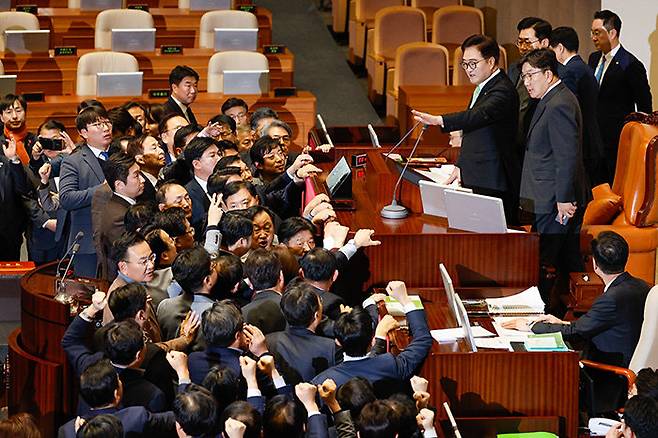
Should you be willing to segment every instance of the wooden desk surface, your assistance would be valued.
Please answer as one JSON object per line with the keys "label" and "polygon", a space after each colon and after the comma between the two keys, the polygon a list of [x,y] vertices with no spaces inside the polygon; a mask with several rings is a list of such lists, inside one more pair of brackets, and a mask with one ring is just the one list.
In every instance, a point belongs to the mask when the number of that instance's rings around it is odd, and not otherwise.
{"label": "wooden desk surface", "polygon": [[[49,55],[38,55],[32,56],[20,55],[16,56],[8,53],[0,54],[0,59],[4,65],[5,74],[17,74],[17,89],[18,93],[33,92],[42,92],[47,95],[60,95],[75,94],[77,75],[77,66],[79,57],[87,53],[96,51],[93,49],[81,49],[76,56],[54,56],[52,49]],[[208,66],[211,56],[216,53],[213,49],[185,48],[182,54],[168,55],[161,55],[159,49],[152,53],[132,53],[138,60],[140,71],[144,72],[143,91],[147,93],[149,89],[168,88],[168,77],[171,70],[177,65],[182,64],[190,66],[200,74],[199,91],[203,92],[207,91]],[[267,54],[270,68],[270,88],[293,86],[294,68],[294,56],[287,48],[283,54]]]}
{"label": "wooden desk surface", "polygon": [[[41,29],[51,29],[51,47],[62,45],[73,45],[79,48],[94,48],[94,33],[96,17],[99,11],[89,11],[64,7],[46,7],[37,9]],[[152,8],[149,12],[153,17],[156,30],[156,47],[165,44],[179,44],[185,47],[198,47],[198,31],[201,17],[205,11],[193,11],[175,8]],[[256,13],[259,28],[258,37],[259,47],[272,43],[272,15],[270,11],[261,7],[256,7]],[[148,2],[137,2],[142,4]]]}
{"label": "wooden desk surface", "polygon": [[[281,119],[290,124],[293,130],[293,141],[298,144],[305,144],[309,129],[315,125],[316,105],[316,98],[312,93],[305,91],[299,91],[295,97],[274,97],[272,93],[264,96],[252,95],[235,96],[244,99],[252,110],[262,106],[270,107],[277,111]],[[43,121],[53,117],[63,123],[73,138],[77,133],[75,126],[76,109],[79,102],[90,97],[86,96],[67,95],[69,96],[46,96],[45,102],[30,102],[28,106],[27,119],[28,130],[34,132]],[[200,93],[191,107],[200,123],[205,125],[210,118],[220,113],[220,106],[229,96],[218,93]],[[151,103],[164,103],[167,99],[150,99],[146,94],[140,98],[112,97],[98,98],[109,108],[120,105],[130,100],[139,100]]]}

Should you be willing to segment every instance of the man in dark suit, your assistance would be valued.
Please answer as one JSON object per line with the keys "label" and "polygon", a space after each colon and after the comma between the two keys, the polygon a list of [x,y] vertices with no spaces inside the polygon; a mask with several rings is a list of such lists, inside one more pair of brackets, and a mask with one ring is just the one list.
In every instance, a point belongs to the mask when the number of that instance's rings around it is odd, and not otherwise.
{"label": "man in dark suit", "polygon": [[572,27],[560,27],[553,30],[550,39],[550,47],[555,53],[558,60],[563,67],[559,73],[561,81],[577,96],[583,119],[583,140],[582,147],[584,164],[592,187],[607,181],[607,165],[605,161],[602,139],[596,114],[598,95],[598,84],[592,71],[578,54],[579,42],[577,32]]}
{"label": "man in dark suit", "polygon": [[588,343],[585,350],[585,358],[617,366],[628,367],[640,336],[643,320],[645,303],[650,287],[643,281],[630,275],[625,269],[629,251],[627,242],[617,233],[608,231],[600,233],[591,243],[592,249],[594,271],[601,278],[605,285],[603,294],[596,299],[587,313],[576,320],[571,322],[561,320],[551,315],[542,316],[534,323],[529,324],[525,321],[518,320],[508,323],[512,327],[537,333],[561,332],[566,340],[585,339]]}
{"label": "man in dark suit", "polygon": [[345,301],[338,295],[330,291],[334,283],[338,276],[338,271],[336,258],[332,252],[323,248],[313,248],[300,259],[300,275],[314,290],[321,300],[322,306],[322,313],[334,321],[341,315],[341,306]]}
{"label": "man in dark suit", "polygon": [[254,291],[254,295],[251,302],[242,308],[242,313],[246,322],[256,326],[265,334],[283,330],[286,326],[286,321],[281,311],[280,304],[284,286],[284,278],[281,263],[276,255],[272,252],[262,248],[258,248],[250,253],[246,260],[244,271]]}
{"label": "man in dark suit", "polygon": [[[526,55],[522,60],[522,77],[531,97],[539,100],[538,104],[529,127],[521,184],[520,203],[525,211],[534,215],[533,227],[540,235],[540,263],[543,271],[548,272],[553,266],[561,273],[583,271],[578,244],[578,237],[585,207],[588,199],[588,189],[582,161],[581,141],[582,135],[582,119],[577,99],[569,89],[561,82],[557,72],[558,64],[555,53],[548,49],[538,49]],[[557,302],[548,302],[552,284],[548,275],[541,275],[548,282],[539,285],[544,299],[552,311]]]}
{"label": "man in dark suit", "polygon": [[437,116],[414,112],[416,119],[426,124],[438,124],[445,131],[463,131],[463,138],[459,157],[452,175],[446,182],[461,181],[464,187],[472,188],[476,193],[497,197],[503,200],[507,222],[511,224],[517,223],[518,197],[521,169],[521,159],[516,146],[515,135],[518,123],[519,100],[512,81],[497,67],[500,54],[498,43],[492,38],[482,35],[473,35],[465,40],[462,45],[463,57],[461,67],[465,69],[471,82],[477,86],[468,109],[465,111]]}
{"label": "man in dark suit", "polygon": [[197,239],[201,239],[204,234],[205,223],[208,210],[210,206],[210,199],[208,193],[208,179],[213,172],[216,164],[222,157],[214,140],[206,137],[196,137],[186,147],[184,153],[185,160],[193,174],[192,179],[187,183],[185,187],[192,201],[192,216],[190,221],[195,230]]}
{"label": "man in dark suit", "polygon": [[[105,180],[101,165],[108,157],[107,150],[112,139],[112,129],[106,111],[98,107],[92,106],[85,109],[76,116],[76,126],[84,142],[75,152],[64,158],[61,166],[60,177],[60,200],[61,210],[58,215],[56,239],[66,238],[70,247],[78,232],[82,231],[85,235],[79,240],[80,248],[75,261],[75,275],[95,277],[97,257],[93,241],[91,210],[92,198],[96,190]],[[68,234],[64,231],[68,228]]]}
{"label": "man in dark suit", "polygon": [[368,355],[375,333],[370,315],[365,311],[358,308],[354,309],[349,313],[343,314],[336,323],[335,329],[336,339],[344,351],[343,362],[330,368],[316,376],[311,382],[316,385],[321,384],[327,379],[332,379],[339,387],[352,377],[359,376],[366,378],[372,383],[384,380],[405,380],[410,378],[426,357],[432,345],[432,340],[427,323],[424,310],[416,308],[408,297],[405,284],[400,281],[391,281],[387,287],[387,292],[404,307],[412,341],[397,357],[390,353],[381,354],[373,357]]}
{"label": "man in dark suit", "polygon": [[645,67],[637,58],[622,47],[619,40],[622,22],[618,15],[608,10],[595,12],[591,30],[592,40],[597,50],[589,56],[588,64],[592,69],[599,85],[597,116],[605,149],[606,159],[608,166],[608,181],[612,184],[616,166],[618,144],[625,118],[630,112],[637,111],[648,113],[652,113],[652,98]]}
{"label": "man in dark suit", "polygon": [[284,331],[271,333],[266,336],[267,344],[270,350],[274,355],[276,364],[288,384],[295,385],[302,382],[308,382],[315,376],[337,363],[337,349],[333,339],[317,336],[316,331],[322,319],[323,313],[323,306],[313,286],[304,282],[297,282],[287,288],[281,302],[281,308],[288,324],[288,328]]}
{"label": "man in dark suit", "polygon": [[171,93],[165,104],[165,113],[174,113],[185,117],[190,124],[197,124],[197,121],[190,107],[197,97],[199,76],[197,72],[190,67],[178,65],[170,72],[169,78],[169,82]]}
{"label": "man in dark suit", "polygon": [[165,166],[165,154],[158,141],[155,137],[146,135],[129,142],[127,149],[127,154],[136,160],[145,179],[144,191],[137,202],[155,202],[156,185],[157,185],[160,170]]}
{"label": "man in dark suit", "polygon": [[0,257],[0,261],[20,261],[20,249],[22,241],[22,234],[25,228],[25,213],[22,202],[23,197],[30,193],[32,188],[29,182],[24,168],[17,154],[15,141],[8,141],[2,144],[2,154],[0,154],[0,208],[2,212],[0,216]]}

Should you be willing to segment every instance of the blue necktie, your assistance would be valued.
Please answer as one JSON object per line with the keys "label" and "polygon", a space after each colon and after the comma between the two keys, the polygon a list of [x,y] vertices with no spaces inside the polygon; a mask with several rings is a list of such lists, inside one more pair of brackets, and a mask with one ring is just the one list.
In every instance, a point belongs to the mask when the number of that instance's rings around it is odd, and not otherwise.
{"label": "blue necktie", "polygon": [[595,78],[600,85],[602,77],[604,68],[606,61],[605,55],[602,55],[602,60],[599,65],[595,73]]}
{"label": "blue necktie", "polygon": [[104,151],[103,151],[101,152],[100,152],[99,156],[102,160],[106,161],[109,159],[109,155],[108,152]]}

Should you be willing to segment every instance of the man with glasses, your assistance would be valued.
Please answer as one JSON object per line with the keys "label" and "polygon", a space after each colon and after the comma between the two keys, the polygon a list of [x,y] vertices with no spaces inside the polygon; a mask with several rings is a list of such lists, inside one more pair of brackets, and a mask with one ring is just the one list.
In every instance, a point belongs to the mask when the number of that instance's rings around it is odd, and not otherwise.
{"label": "man with glasses", "polygon": [[608,181],[612,184],[616,165],[618,144],[625,118],[630,112],[637,111],[648,113],[652,113],[652,97],[645,67],[636,57],[621,46],[619,39],[622,22],[618,15],[608,10],[604,10],[595,12],[591,30],[592,41],[598,50],[590,55],[588,63],[592,69],[599,86],[597,115],[605,150],[608,166]]}
{"label": "man with glasses", "polygon": [[167,113],[161,120],[158,127],[159,129],[160,138],[163,144],[165,152],[165,158],[166,164],[169,164],[176,160],[178,154],[175,147],[175,135],[178,130],[183,127],[189,125],[189,123],[186,118],[176,113]]}
{"label": "man with glasses", "polygon": [[[558,62],[554,52],[548,49],[538,49],[527,54],[521,60],[522,72],[521,77],[531,98],[537,99],[538,103],[529,127],[521,181],[520,201],[522,209],[534,215],[533,230],[540,234],[540,264],[544,274],[554,267],[561,273],[580,271],[584,268],[579,252],[579,233],[588,196],[588,190],[582,158],[581,142],[582,134],[582,117],[577,99],[561,81],[558,74]],[[556,303],[548,300],[552,286],[548,275],[541,275],[539,287],[548,308],[554,311]]]}
{"label": "man with glasses", "polygon": [[[76,152],[65,157],[62,163],[60,173],[60,205],[61,209],[58,215],[56,237],[57,241],[63,236],[67,238],[67,247],[72,245],[79,232],[85,233],[78,240],[80,247],[75,260],[74,269],[77,276],[95,277],[96,273],[97,257],[92,234],[92,213],[91,209],[92,197],[96,191],[105,180],[101,164],[109,158],[107,150],[112,140],[112,126],[105,111],[101,107],[91,106],[81,111],[76,118],[76,126],[83,141]],[[68,223],[68,230],[64,229]]]}
{"label": "man with glasses", "polygon": [[239,98],[231,97],[224,102],[221,107],[221,112],[225,115],[231,117],[235,122],[237,126],[249,127],[248,108],[247,103],[243,100]]}
{"label": "man with glasses", "polygon": [[463,130],[463,137],[460,155],[453,172],[445,183],[449,184],[456,180],[466,187],[472,188],[476,193],[498,197],[503,200],[507,222],[511,224],[517,223],[518,197],[521,166],[521,159],[516,147],[516,133],[518,121],[518,96],[513,84],[507,76],[499,70],[498,63],[500,54],[497,42],[492,38],[482,35],[473,35],[465,40],[462,45],[463,61],[460,65],[466,72],[471,82],[477,86],[467,110],[461,112],[436,116],[412,110],[416,120],[428,125],[439,125],[445,132]]}

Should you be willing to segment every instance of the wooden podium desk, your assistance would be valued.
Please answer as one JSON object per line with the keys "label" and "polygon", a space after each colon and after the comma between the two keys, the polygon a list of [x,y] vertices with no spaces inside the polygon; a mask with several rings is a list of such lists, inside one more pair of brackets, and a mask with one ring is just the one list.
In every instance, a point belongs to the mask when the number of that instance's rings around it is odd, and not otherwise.
{"label": "wooden podium desk", "polygon": [[[44,7],[38,9],[38,16],[41,29],[51,29],[51,47],[66,45],[72,45],[82,49],[93,49],[96,17],[99,11],[89,11],[77,9],[68,9],[65,4],[63,7]],[[201,17],[206,11],[193,11],[175,8],[152,8],[149,12],[153,17],[156,30],[156,47],[163,45],[182,45],[187,48],[198,47],[198,33]],[[256,14],[258,21],[258,48],[272,43],[272,12],[262,7],[256,7]],[[148,2],[137,1],[132,3],[143,4]]]}
{"label": "wooden podium desk", "polygon": [[[463,437],[495,437],[494,426],[500,429],[496,432],[549,431],[561,437],[577,438],[578,405],[579,358],[577,352],[511,352],[499,350],[482,350],[470,352],[464,340],[439,344],[434,341],[429,355],[422,366],[421,375],[428,380],[432,406],[437,406],[437,418],[444,423],[448,418],[441,404],[447,401],[459,424]],[[430,329],[457,327],[456,321],[448,309],[446,296],[443,289],[419,288],[408,293],[421,295],[426,312]],[[457,288],[460,298],[481,298],[505,296],[519,292],[524,288]],[[479,318],[472,321],[495,333],[490,318]],[[402,335],[394,337],[402,347],[409,341]]]}
{"label": "wooden podium desk", "polygon": [[[21,93],[32,92],[42,92],[46,95],[67,95],[76,93],[77,69],[79,57],[87,53],[95,52],[94,48],[78,50],[77,56],[55,56],[52,49],[49,55],[15,55],[8,53],[0,54],[0,59],[3,64],[6,74],[17,74],[17,92]],[[149,89],[158,89],[169,88],[168,77],[171,70],[178,65],[186,65],[191,67],[199,73],[199,92],[207,92],[208,64],[210,59],[216,52],[212,49],[184,48],[182,54],[168,55],[161,55],[159,47],[154,53],[131,53],[137,58],[139,65],[139,70],[143,72],[143,91],[147,93]],[[282,54],[266,54],[269,62],[270,75],[270,89],[293,86],[294,66],[294,55],[287,49]]]}
{"label": "wooden podium desk", "polygon": [[[245,100],[251,109],[263,106],[271,107],[279,114],[280,118],[289,124],[293,130],[293,142],[300,144],[305,144],[308,132],[315,124],[316,104],[316,98],[312,93],[305,91],[298,91],[297,96],[289,97],[274,97],[273,92],[263,96],[253,95],[236,96]],[[79,102],[92,96],[84,96],[69,95],[65,96],[46,96],[45,102],[30,102],[28,107],[27,120],[27,126],[29,131],[35,132],[40,123],[50,118],[56,119],[63,123],[72,137],[78,134],[75,128],[76,109]],[[220,106],[229,96],[218,93],[200,93],[192,105],[193,110],[199,122],[204,125],[212,117],[220,113]],[[112,97],[98,98],[109,108],[120,105],[130,100],[140,100],[152,103],[164,103],[167,99],[150,99],[146,94],[140,98],[118,97]]]}
{"label": "wooden podium desk", "polygon": [[[444,263],[457,286],[493,286],[524,287],[538,283],[539,263],[539,236],[535,233],[481,234],[449,229],[446,219],[422,214],[419,188],[415,182],[404,179],[401,185],[402,203],[413,210],[407,218],[398,220],[383,219],[380,215],[381,208],[390,203],[395,182],[399,175],[396,166],[389,160],[385,160],[379,151],[369,151],[367,168],[353,170],[353,185],[352,190],[355,207],[354,211],[337,211],[337,219],[353,232],[361,228],[375,229],[375,234],[373,238],[382,242],[380,246],[365,248],[365,256],[350,263],[347,274],[341,277],[349,278],[351,290],[361,290],[365,287],[385,285],[390,279],[404,280],[411,287],[439,287],[442,283],[438,267],[439,262]],[[324,181],[327,175],[326,171],[311,182],[311,190],[326,193]],[[321,164],[322,169],[330,170],[334,164]]]}

